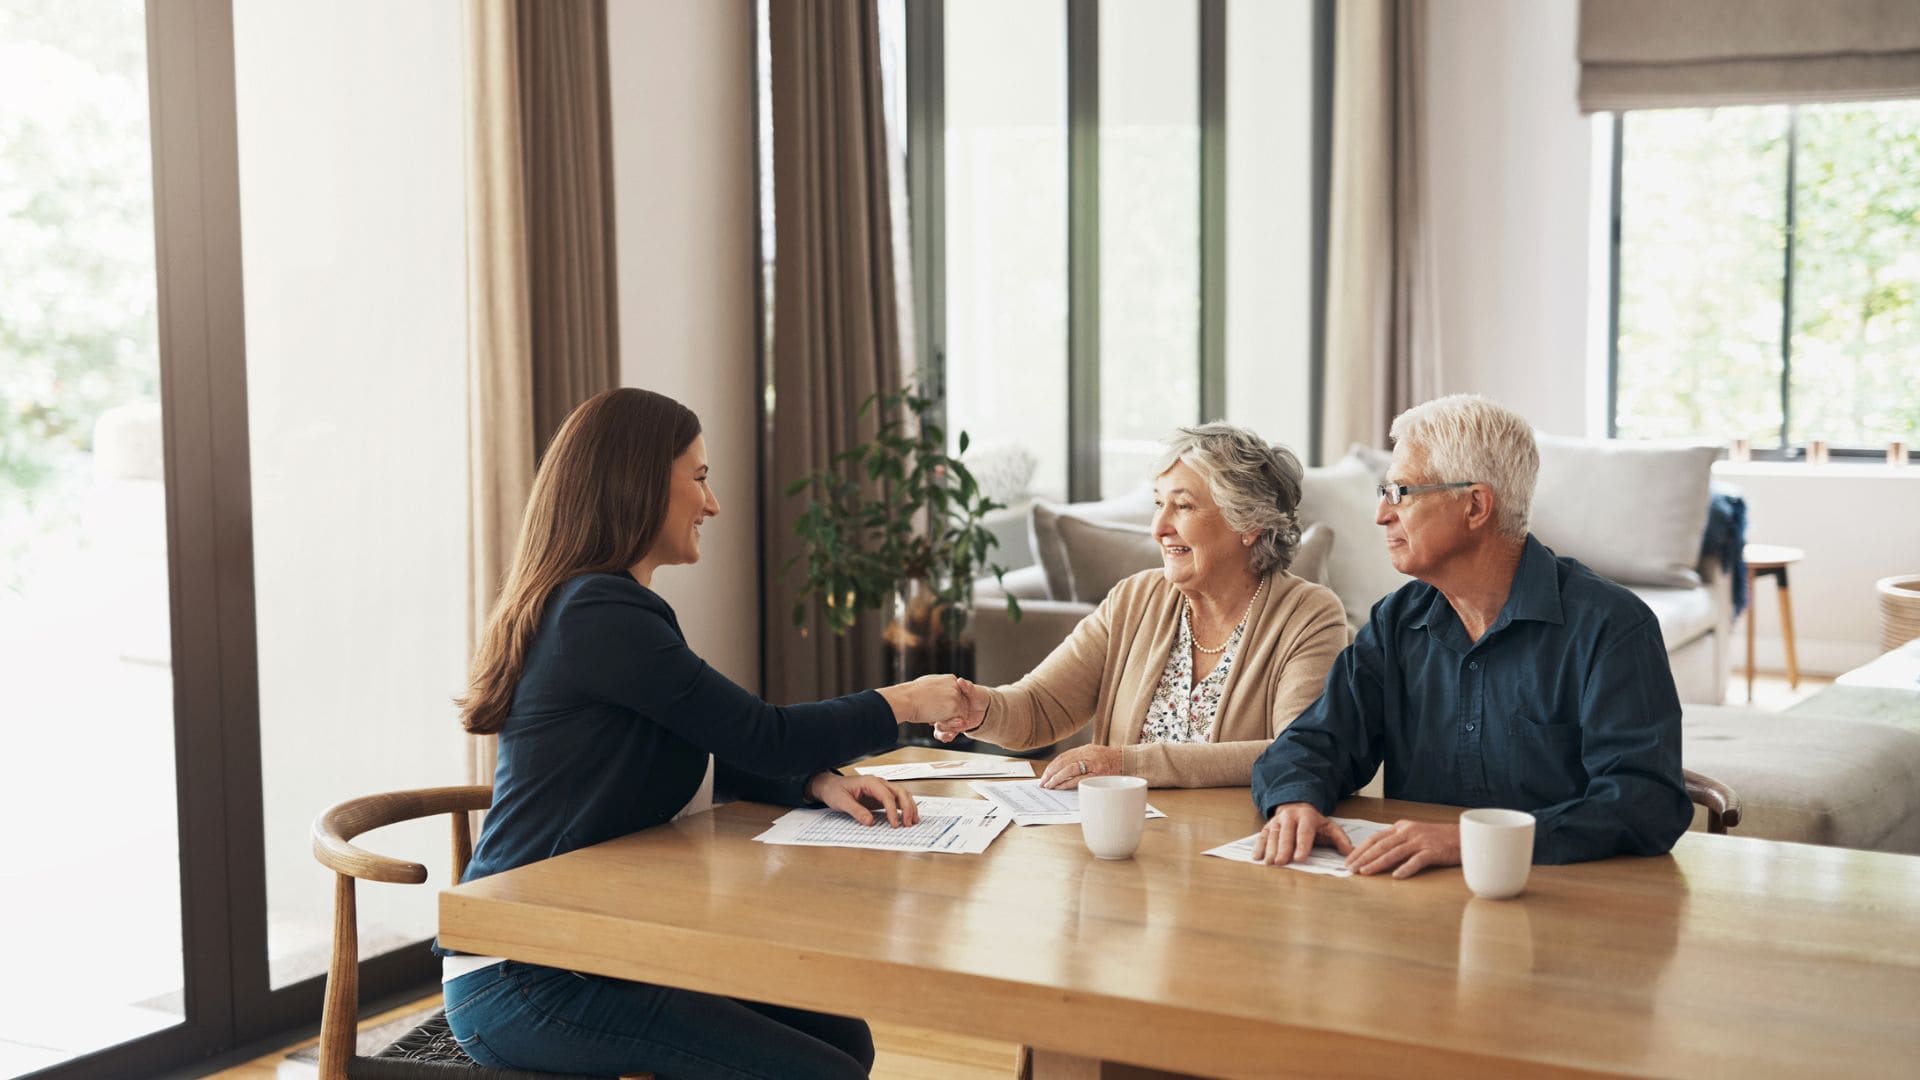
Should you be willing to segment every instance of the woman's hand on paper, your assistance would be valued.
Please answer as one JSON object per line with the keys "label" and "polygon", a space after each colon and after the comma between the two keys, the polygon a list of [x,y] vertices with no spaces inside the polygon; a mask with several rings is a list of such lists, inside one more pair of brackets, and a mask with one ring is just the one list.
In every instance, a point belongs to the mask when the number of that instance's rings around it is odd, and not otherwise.
{"label": "woman's hand on paper", "polygon": [[913,797],[905,788],[874,776],[842,776],[823,771],[809,779],[806,789],[808,796],[832,809],[841,810],[863,825],[873,825],[878,820],[886,820],[893,827],[912,826],[919,822],[918,809]]}
{"label": "woman's hand on paper", "polygon": [[1119,748],[1102,745],[1085,745],[1065,751],[1051,762],[1041,777],[1041,787],[1051,789],[1072,789],[1077,787],[1081,780],[1089,776],[1118,775],[1122,772],[1122,754]]}

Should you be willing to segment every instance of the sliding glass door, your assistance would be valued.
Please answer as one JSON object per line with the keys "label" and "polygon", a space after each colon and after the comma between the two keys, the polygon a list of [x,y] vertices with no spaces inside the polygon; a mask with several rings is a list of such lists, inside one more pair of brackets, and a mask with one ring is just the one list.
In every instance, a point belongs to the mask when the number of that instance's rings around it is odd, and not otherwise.
{"label": "sliding glass door", "polygon": [[[0,684],[11,765],[0,798],[8,850],[0,875],[8,910],[7,978],[0,981],[0,1076],[18,1076],[182,1024],[186,1015],[166,518],[145,11],[140,0],[11,0],[0,8],[0,316]],[[86,955],[112,955],[111,963],[75,962]]]}
{"label": "sliding glass door", "polygon": [[[329,947],[331,882],[309,856],[308,823],[326,804],[358,794],[465,780],[464,744],[451,715],[465,652],[463,335],[458,4],[251,2],[237,16],[229,0],[9,0],[0,7],[0,697],[11,767],[0,796],[9,852],[0,869],[10,926],[0,1004],[0,1078],[152,1076],[317,1020]],[[432,987],[433,889],[363,889],[361,1000]],[[444,875],[445,834],[374,837]],[[390,162],[394,177],[365,169],[368,157]]]}

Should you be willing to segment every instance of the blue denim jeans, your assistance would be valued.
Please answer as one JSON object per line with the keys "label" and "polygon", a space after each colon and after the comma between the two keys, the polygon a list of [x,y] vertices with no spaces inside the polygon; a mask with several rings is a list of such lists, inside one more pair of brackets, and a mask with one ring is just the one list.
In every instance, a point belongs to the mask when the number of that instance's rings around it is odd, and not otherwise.
{"label": "blue denim jeans", "polygon": [[508,961],[495,967],[468,973],[445,985],[446,1016],[453,1034],[470,1057],[484,1066],[610,1077],[649,1070],[664,1080],[711,1077],[720,1080],[838,1080],[868,1077],[874,1056],[870,1029],[861,1020]]}

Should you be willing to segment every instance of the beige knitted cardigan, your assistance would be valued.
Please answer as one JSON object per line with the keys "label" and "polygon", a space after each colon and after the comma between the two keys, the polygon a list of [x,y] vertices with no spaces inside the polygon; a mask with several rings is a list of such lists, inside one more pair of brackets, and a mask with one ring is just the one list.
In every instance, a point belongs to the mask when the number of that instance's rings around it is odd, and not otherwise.
{"label": "beige knitted cardigan", "polygon": [[1123,773],[1145,777],[1154,787],[1203,787],[1249,785],[1253,762],[1277,734],[1320,695],[1333,660],[1348,641],[1343,606],[1331,590],[1277,570],[1253,606],[1229,675],[1208,743],[1140,743],[1146,714],[1176,639],[1183,598],[1157,568],[1125,578],[1034,671],[1016,683],[987,691],[990,701],[984,721],[970,735],[1012,749],[1048,746],[1092,722],[1092,743],[1121,747]]}

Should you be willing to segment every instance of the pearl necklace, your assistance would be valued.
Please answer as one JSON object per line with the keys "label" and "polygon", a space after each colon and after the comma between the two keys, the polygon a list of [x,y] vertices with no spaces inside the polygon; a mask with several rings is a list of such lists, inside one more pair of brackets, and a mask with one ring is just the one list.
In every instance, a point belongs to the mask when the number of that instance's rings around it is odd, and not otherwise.
{"label": "pearl necklace", "polygon": [[1202,645],[1191,634],[1192,615],[1193,609],[1191,601],[1187,601],[1191,646],[1196,651],[1208,654],[1217,654],[1223,652],[1233,639],[1233,634],[1238,632],[1250,616],[1252,606],[1259,597],[1264,588],[1266,579],[1264,575],[1257,585],[1240,622],[1220,646],[1211,648]]}

